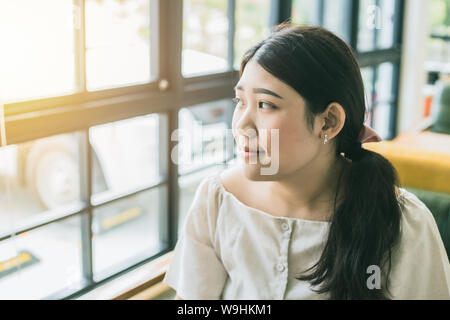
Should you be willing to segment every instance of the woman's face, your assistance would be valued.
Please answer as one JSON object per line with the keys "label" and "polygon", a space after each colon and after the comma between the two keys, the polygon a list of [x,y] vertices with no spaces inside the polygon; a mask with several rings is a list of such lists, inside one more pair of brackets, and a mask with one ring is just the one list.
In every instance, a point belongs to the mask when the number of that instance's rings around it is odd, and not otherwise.
{"label": "woman's face", "polygon": [[[261,152],[260,154],[247,154],[247,158],[240,153],[246,177],[251,180],[276,180],[293,173],[305,167],[317,158],[321,142],[320,133],[320,123],[315,123],[313,132],[308,129],[305,111],[306,106],[303,98],[293,89],[269,73],[252,59],[248,62],[240,79],[235,89],[236,97],[236,104],[233,116],[232,128],[234,137],[240,151],[246,146],[251,150],[258,148]],[[269,173],[261,174],[263,168],[270,168]],[[278,133],[278,147],[276,142]]]}

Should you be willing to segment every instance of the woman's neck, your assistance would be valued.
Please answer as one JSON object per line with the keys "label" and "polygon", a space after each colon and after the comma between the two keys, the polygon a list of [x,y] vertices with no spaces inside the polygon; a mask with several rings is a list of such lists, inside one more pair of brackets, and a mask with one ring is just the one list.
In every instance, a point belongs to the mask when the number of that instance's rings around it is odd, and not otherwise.
{"label": "woman's neck", "polygon": [[[312,220],[317,220],[326,221],[330,220],[333,212],[333,206],[341,172],[345,168],[347,161],[341,157],[333,157],[329,159],[321,156],[321,160],[311,161],[309,165],[276,181],[270,181],[268,184],[268,197],[270,197],[272,204],[279,208],[283,216],[288,216]],[[336,206],[339,206],[340,200],[338,197]]]}

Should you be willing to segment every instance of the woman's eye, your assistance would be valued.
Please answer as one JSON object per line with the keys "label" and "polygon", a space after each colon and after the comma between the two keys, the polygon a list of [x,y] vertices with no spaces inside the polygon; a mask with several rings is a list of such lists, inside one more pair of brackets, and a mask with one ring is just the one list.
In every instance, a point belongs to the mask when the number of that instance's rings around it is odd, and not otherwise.
{"label": "woman's eye", "polygon": [[278,108],[273,105],[265,102],[259,102],[258,104],[260,108],[267,110],[274,109],[275,109]]}

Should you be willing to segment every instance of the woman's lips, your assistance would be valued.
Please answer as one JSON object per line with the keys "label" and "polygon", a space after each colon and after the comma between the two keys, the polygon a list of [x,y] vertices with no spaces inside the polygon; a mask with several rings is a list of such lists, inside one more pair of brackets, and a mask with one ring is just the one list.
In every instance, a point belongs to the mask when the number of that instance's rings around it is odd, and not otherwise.
{"label": "woman's lips", "polygon": [[240,149],[240,155],[245,158],[249,158],[250,156],[254,156],[259,154],[263,154],[266,152],[263,150],[251,150],[247,147],[245,147]]}

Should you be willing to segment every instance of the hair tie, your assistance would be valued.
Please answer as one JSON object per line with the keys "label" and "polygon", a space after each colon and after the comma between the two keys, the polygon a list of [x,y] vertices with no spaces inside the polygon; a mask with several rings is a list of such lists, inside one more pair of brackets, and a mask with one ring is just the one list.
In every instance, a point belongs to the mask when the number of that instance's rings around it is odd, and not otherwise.
{"label": "hair tie", "polygon": [[362,143],[361,144],[369,142],[377,142],[382,141],[382,138],[378,135],[376,131],[369,126],[368,125],[364,125],[362,129],[360,131],[358,137],[358,141]]}

